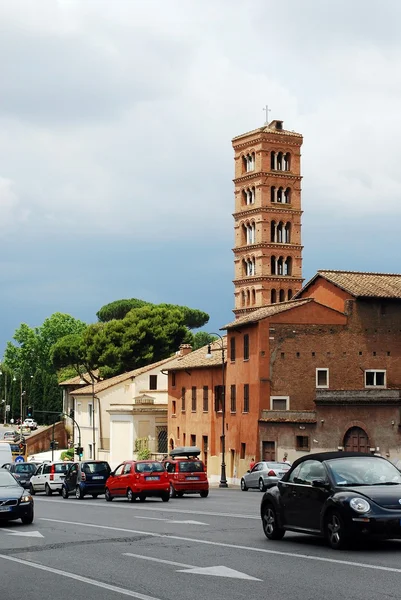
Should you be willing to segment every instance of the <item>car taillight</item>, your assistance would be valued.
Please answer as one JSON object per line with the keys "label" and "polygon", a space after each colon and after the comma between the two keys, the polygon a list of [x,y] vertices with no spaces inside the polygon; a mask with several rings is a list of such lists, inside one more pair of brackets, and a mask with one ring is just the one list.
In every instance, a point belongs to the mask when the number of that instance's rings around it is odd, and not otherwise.
{"label": "car taillight", "polygon": [[86,475],[82,470],[81,477],[81,481],[86,481]]}
{"label": "car taillight", "polygon": [[54,480],[55,466],[53,465],[51,465],[50,477],[50,481],[53,481]]}
{"label": "car taillight", "polygon": [[272,470],[270,470],[267,475],[270,476],[276,476],[276,473]]}

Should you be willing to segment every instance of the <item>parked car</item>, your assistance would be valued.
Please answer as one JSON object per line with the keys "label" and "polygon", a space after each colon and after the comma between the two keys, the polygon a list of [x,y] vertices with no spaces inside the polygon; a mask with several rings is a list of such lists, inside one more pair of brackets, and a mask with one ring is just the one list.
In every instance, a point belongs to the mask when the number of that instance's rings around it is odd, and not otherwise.
{"label": "parked car", "polygon": [[26,418],[23,423],[23,426],[31,428],[29,429],[31,430],[36,430],[37,428],[37,423],[31,418]]}
{"label": "parked car", "polygon": [[86,495],[92,495],[93,498],[97,498],[100,495],[105,493],[105,485],[111,471],[109,464],[105,461],[86,460],[70,464],[62,485],[62,496],[66,499],[69,495],[74,494],[77,499],[82,499]]}
{"label": "parked car", "polygon": [[185,494],[192,494],[199,493],[201,497],[206,498],[209,493],[209,484],[205,465],[198,457],[201,452],[199,448],[194,447],[182,447],[171,450],[169,457],[162,462],[168,474],[170,483],[170,497],[181,497]]}
{"label": "parked car", "polygon": [[287,463],[275,462],[267,462],[263,461],[255,464],[252,469],[247,471],[241,479],[241,490],[246,491],[250,488],[257,488],[262,492],[271,487],[277,484],[277,483],[291,467]]}
{"label": "parked car", "polygon": [[62,486],[66,473],[68,470],[70,465],[71,464],[59,461],[53,461],[55,462],[42,463],[38,468],[35,474],[31,477],[30,484],[30,493],[33,495],[39,492],[45,492],[46,496],[51,496],[53,492],[57,492],[61,495]]}
{"label": "parked car", "polygon": [[268,539],[281,540],[287,531],[296,531],[325,537],[332,548],[337,549],[345,547],[352,538],[373,536],[385,539],[401,538],[401,474],[395,466],[384,458],[367,454],[346,452],[329,452],[307,455],[295,461],[292,467],[275,486],[265,492],[261,505],[261,515],[264,533]]}
{"label": "parked car", "polygon": [[24,524],[28,524],[32,523],[34,516],[34,505],[32,496],[19,484],[10,472],[5,469],[0,469],[0,520],[15,520],[20,519]]}
{"label": "parked car", "polygon": [[22,487],[26,488],[30,488],[30,479],[35,473],[37,469],[37,465],[31,462],[22,462],[18,463],[6,463],[1,466],[10,472]]}
{"label": "parked car", "polygon": [[132,502],[139,498],[143,503],[147,497],[159,497],[165,502],[169,501],[170,495],[170,486],[168,474],[161,462],[148,460],[144,461],[126,461],[118,466],[110,475],[106,483],[105,496],[107,501],[111,501],[116,497],[127,497],[128,501]]}
{"label": "parked car", "polygon": [[6,431],[3,436],[4,441],[16,442],[17,441],[20,439],[20,435],[17,431],[13,430],[9,430],[11,431]]}

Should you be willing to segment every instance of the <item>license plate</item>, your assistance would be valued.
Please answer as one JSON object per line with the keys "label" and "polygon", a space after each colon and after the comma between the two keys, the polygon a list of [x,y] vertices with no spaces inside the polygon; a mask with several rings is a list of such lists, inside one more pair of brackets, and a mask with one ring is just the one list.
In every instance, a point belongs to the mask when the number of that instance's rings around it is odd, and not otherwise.
{"label": "license plate", "polygon": [[104,479],[103,476],[93,476],[92,479],[95,480],[102,480]]}
{"label": "license plate", "polygon": [[8,507],[8,506],[6,507],[0,507],[0,512],[8,512],[12,510],[12,507]]}
{"label": "license plate", "polygon": [[197,480],[200,478],[196,476],[190,476],[185,479],[190,480]]}
{"label": "license plate", "polygon": [[279,472],[278,476],[279,475],[280,476],[284,476],[286,472]]}
{"label": "license plate", "polygon": [[144,478],[147,480],[158,480],[161,478],[158,476],[148,476]]}

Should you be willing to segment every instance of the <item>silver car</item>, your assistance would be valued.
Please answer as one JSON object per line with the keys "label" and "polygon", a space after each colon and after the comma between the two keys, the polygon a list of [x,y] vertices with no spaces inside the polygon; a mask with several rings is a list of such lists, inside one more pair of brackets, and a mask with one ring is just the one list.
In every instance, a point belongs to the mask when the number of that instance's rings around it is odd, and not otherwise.
{"label": "silver car", "polygon": [[247,471],[243,476],[241,480],[241,490],[246,491],[250,488],[257,488],[262,492],[278,483],[278,482],[290,468],[289,464],[282,462],[267,462],[263,461],[255,464],[252,469]]}

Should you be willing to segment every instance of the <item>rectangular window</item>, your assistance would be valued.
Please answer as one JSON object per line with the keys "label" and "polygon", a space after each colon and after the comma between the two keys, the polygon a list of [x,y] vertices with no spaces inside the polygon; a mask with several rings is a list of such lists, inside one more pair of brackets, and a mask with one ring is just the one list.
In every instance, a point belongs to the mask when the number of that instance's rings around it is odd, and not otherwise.
{"label": "rectangular window", "polygon": [[316,371],[316,388],[328,388],[329,386],[329,369],[325,368],[317,368]]}
{"label": "rectangular window", "polygon": [[208,386],[203,386],[203,412],[208,412],[209,393],[209,390]]}
{"label": "rectangular window", "polygon": [[172,402],[172,415],[174,415],[175,417],[176,413],[176,402],[174,399]]}
{"label": "rectangular window", "polygon": [[386,370],[365,370],[365,387],[381,387],[386,388]]}
{"label": "rectangular window", "polygon": [[245,459],[246,453],[246,445],[245,443],[241,443],[240,455],[240,459]]}
{"label": "rectangular window", "polygon": [[191,434],[191,444],[189,445],[193,446],[196,446],[196,435]]}
{"label": "rectangular window", "polygon": [[236,340],[235,337],[231,337],[230,340],[230,359],[233,363],[235,361],[236,357],[236,343],[235,345]]}
{"label": "rectangular window", "polygon": [[296,436],[296,450],[309,450],[309,436]]}
{"label": "rectangular window", "polygon": [[88,451],[89,459],[92,459],[93,458],[92,453],[92,444],[89,444],[88,447]]}
{"label": "rectangular window", "polygon": [[244,402],[243,411],[244,413],[248,413],[249,411],[249,384],[244,384]]}
{"label": "rectangular window", "polygon": [[236,412],[236,385],[231,385],[230,392],[231,408],[231,412],[234,413]]}
{"label": "rectangular window", "polygon": [[150,375],[149,378],[149,390],[157,390],[157,375]]}
{"label": "rectangular window", "polygon": [[270,398],[271,402],[271,410],[289,410],[289,397],[287,396],[281,396],[273,397],[273,396]]}
{"label": "rectangular window", "polygon": [[180,438],[180,428],[181,427],[177,426],[177,440],[181,439]]}
{"label": "rectangular window", "polygon": [[182,412],[185,412],[185,402],[186,388],[184,387],[182,387],[181,397],[182,405]]}
{"label": "rectangular window", "polygon": [[192,412],[196,412],[197,408],[197,389],[196,387],[192,387]]}
{"label": "rectangular window", "polygon": [[249,335],[247,334],[245,334],[243,338],[244,350],[243,348],[244,355],[243,353],[244,359],[244,360],[248,360],[249,358]]}
{"label": "rectangular window", "polygon": [[224,387],[220,385],[219,386],[215,386],[215,411],[218,412],[222,412],[223,410],[223,395],[225,391],[226,390],[222,388]]}
{"label": "rectangular window", "polygon": [[88,410],[89,422],[89,426],[92,426],[93,424],[93,405],[90,403],[88,403]]}
{"label": "rectangular window", "polygon": [[186,444],[186,433],[183,433],[183,446],[187,445]]}
{"label": "rectangular window", "polygon": [[171,379],[171,383],[173,388],[177,387],[176,386],[176,373],[174,372],[172,372]]}

